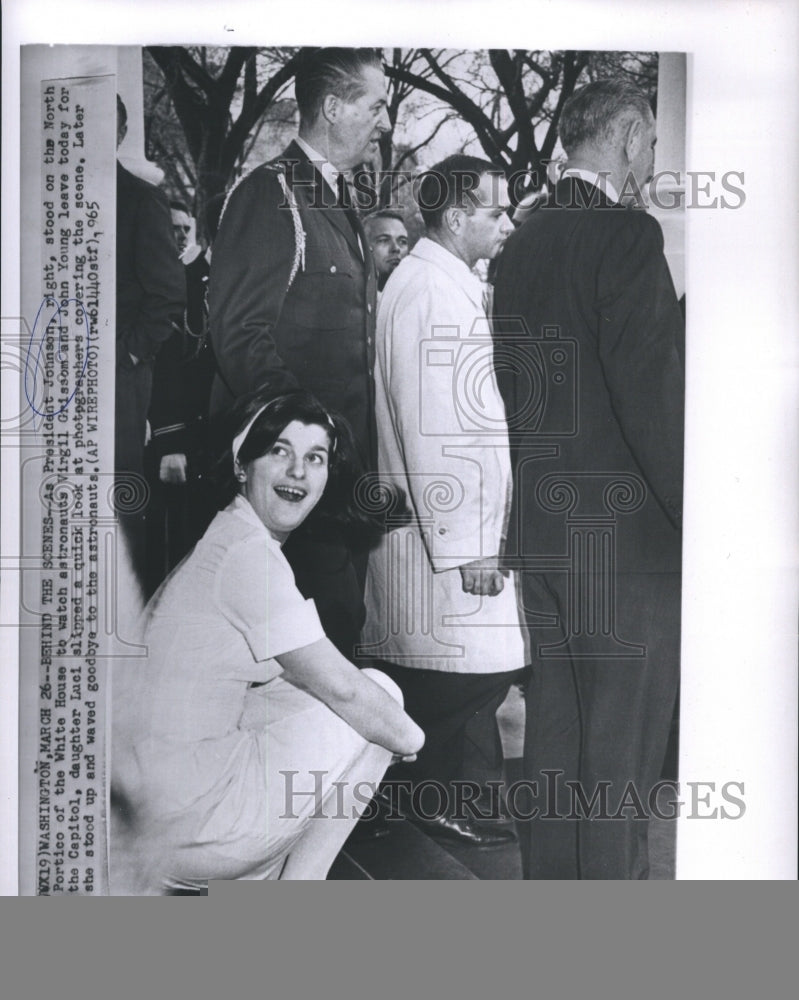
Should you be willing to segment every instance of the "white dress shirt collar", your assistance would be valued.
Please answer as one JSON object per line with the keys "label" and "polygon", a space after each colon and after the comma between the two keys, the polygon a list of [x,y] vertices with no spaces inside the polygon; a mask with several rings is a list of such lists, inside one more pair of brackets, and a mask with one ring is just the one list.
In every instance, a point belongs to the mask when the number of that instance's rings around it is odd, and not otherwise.
{"label": "white dress shirt collar", "polygon": [[466,263],[450,251],[427,237],[422,237],[411,250],[410,255],[437,266],[446,272],[462,289],[468,296],[475,306],[484,312],[484,285],[480,278],[468,267]]}
{"label": "white dress shirt collar", "polygon": [[337,182],[340,171],[322,155],[298,135],[296,141],[308,158],[319,171],[333,192],[338,198],[338,191]]}
{"label": "white dress shirt collar", "polygon": [[593,171],[581,168],[573,167],[567,167],[562,173],[560,179],[564,179],[570,176],[579,178],[596,187],[601,191],[612,201],[617,204],[619,203],[619,196],[614,186],[608,178]]}

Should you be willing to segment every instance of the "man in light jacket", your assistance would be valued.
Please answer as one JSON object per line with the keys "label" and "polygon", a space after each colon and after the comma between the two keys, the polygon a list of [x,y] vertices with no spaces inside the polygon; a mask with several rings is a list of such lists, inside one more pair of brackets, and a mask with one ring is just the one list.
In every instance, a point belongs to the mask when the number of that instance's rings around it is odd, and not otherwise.
{"label": "man in light jacket", "polygon": [[426,732],[426,743],[416,762],[400,766],[391,777],[411,780],[413,790],[409,817],[435,836],[489,848],[513,840],[511,831],[477,824],[454,780],[462,777],[465,729],[470,717],[493,700],[497,705],[527,664],[513,578],[502,570],[500,562],[510,496],[510,461],[504,409],[495,378],[492,340],[484,306],[485,286],[472,270],[479,260],[494,258],[511,230],[505,179],[488,161],[459,155],[444,160],[422,178],[416,194],[428,233],[396,269],[382,296],[376,340],[376,407],[379,476],[401,487],[410,499],[413,516],[410,524],[392,523],[389,510],[386,538],[370,557],[366,591],[367,621],[362,652],[382,660],[380,665],[402,688],[408,713]]}

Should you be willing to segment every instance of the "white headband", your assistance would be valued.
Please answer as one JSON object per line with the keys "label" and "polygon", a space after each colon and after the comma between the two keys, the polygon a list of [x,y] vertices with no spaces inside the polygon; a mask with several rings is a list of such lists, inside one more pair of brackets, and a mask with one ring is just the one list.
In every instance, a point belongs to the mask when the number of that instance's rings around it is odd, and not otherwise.
{"label": "white headband", "polygon": [[[245,426],[234,438],[231,446],[234,466],[238,461],[238,455],[250,431],[257,420],[276,400],[272,399],[266,403],[257,410]],[[325,412],[325,414],[331,433],[332,444],[331,449],[331,453],[335,453],[336,439],[336,430],[335,425],[330,415]]]}
{"label": "white headband", "polygon": [[232,444],[232,451],[234,466],[238,459],[238,454],[250,430],[255,422],[271,404],[274,400],[270,400],[257,410],[242,430],[234,438]]}

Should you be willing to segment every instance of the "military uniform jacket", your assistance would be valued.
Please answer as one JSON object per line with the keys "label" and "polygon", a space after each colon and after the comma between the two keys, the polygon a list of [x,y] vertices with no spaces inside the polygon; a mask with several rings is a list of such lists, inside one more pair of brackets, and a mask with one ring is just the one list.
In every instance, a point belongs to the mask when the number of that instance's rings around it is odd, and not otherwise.
{"label": "military uniform jacket", "polygon": [[370,251],[362,229],[358,234],[323,177],[295,142],[277,160],[254,169],[233,191],[225,208],[213,252],[209,287],[210,331],[219,371],[212,395],[212,412],[218,412],[233,400],[263,386],[276,394],[298,385],[314,393],[324,405],[339,412],[350,422],[363,462],[374,468],[376,448],[373,409],[373,376],[376,276]]}

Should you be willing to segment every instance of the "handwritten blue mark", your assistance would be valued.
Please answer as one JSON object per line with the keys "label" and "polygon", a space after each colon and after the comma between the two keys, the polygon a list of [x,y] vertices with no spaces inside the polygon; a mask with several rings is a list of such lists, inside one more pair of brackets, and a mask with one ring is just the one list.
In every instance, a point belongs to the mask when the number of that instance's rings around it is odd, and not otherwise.
{"label": "handwritten blue mark", "polygon": [[[74,398],[81,384],[88,364],[90,333],[86,311],[79,299],[71,298],[59,300],[50,295],[46,295],[40,305],[32,329],[25,362],[25,375],[24,379],[25,395],[31,410],[39,416],[52,417],[64,411]],[[48,331],[55,320],[60,320],[62,311],[72,303],[76,305],[76,321],[84,327],[86,343],[82,368],[75,386],[68,398],[57,410],[39,410],[34,402],[37,386],[37,379],[41,363],[42,352]],[[40,336],[35,362],[31,363],[31,354],[42,314],[47,307],[53,310]],[[58,323],[58,344],[55,356],[59,362],[65,360],[62,352],[63,324]],[[32,368],[32,385],[29,389],[29,377]]]}

